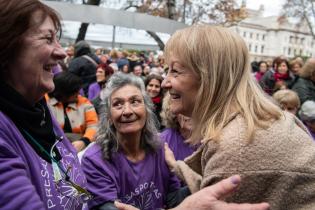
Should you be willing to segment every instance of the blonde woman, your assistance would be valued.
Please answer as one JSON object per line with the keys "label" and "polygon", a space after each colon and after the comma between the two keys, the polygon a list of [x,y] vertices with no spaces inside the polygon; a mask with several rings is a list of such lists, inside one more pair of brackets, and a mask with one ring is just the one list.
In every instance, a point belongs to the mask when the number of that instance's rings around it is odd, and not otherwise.
{"label": "blonde woman", "polygon": [[315,209],[315,147],[309,134],[299,120],[292,115],[283,111],[269,100],[256,84],[250,73],[248,49],[241,37],[224,28],[201,25],[183,29],[175,33],[166,44],[165,56],[170,69],[162,85],[169,90],[171,98],[171,108],[174,113],[192,117],[194,127],[191,138],[195,144],[202,143],[198,150],[183,161],[175,161],[172,153],[165,144],[166,160],[170,168],[186,182],[192,194],[233,174],[240,174],[243,182],[233,195],[225,199],[230,202],[259,202],[266,201],[271,205],[271,209]]}

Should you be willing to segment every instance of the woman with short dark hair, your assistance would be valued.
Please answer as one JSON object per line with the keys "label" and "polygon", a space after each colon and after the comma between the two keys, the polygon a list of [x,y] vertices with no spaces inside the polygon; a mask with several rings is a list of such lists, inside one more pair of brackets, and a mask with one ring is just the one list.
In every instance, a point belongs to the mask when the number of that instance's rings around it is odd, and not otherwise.
{"label": "woman with short dark hair", "polygon": [[90,199],[90,194],[84,189],[86,182],[77,157],[75,149],[67,139],[58,124],[51,115],[44,97],[45,93],[50,92],[54,89],[53,74],[53,68],[57,66],[58,62],[64,59],[66,55],[59,42],[61,25],[58,15],[54,10],[37,0],[0,0],[0,81],[0,164],[0,188],[1,194],[0,209],[35,209],[39,210],[50,209],[82,209],[82,203]]}

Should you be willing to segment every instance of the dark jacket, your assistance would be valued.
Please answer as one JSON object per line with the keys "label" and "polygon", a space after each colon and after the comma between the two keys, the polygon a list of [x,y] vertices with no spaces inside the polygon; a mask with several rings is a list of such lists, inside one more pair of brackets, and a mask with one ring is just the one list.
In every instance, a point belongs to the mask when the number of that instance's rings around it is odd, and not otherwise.
{"label": "dark jacket", "polygon": [[70,62],[69,67],[69,72],[73,73],[81,78],[83,83],[83,88],[85,96],[88,97],[88,86],[96,81],[96,75],[95,77],[96,71],[96,65],[94,64],[86,58],[81,56],[85,55],[89,56],[91,58],[98,64],[100,63],[100,59],[95,55],[91,53],[90,46],[85,42],[78,42],[75,47],[75,58]]}
{"label": "dark jacket", "polygon": [[311,80],[303,78],[300,77],[293,86],[292,89],[293,90],[297,93],[300,99],[302,105],[305,101],[309,100],[311,100],[315,101],[315,84]]}
{"label": "dark jacket", "polygon": [[[270,95],[272,95],[273,94],[275,90],[276,80],[274,74],[275,76],[275,71],[271,70],[268,70],[261,79],[259,83],[263,90]],[[285,80],[283,80],[288,88],[292,86],[292,85],[295,81],[294,79],[294,75],[290,73],[288,78]]]}

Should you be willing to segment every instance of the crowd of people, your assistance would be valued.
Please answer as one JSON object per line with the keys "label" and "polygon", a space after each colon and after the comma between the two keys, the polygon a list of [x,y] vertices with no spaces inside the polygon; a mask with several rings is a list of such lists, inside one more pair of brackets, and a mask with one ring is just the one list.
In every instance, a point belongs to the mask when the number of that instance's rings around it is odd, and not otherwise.
{"label": "crowd of people", "polygon": [[281,56],[273,59],[250,64],[248,49],[240,36],[223,27],[204,25],[198,25],[179,30],[169,38],[163,53],[140,53],[114,49],[110,51],[93,50],[87,41],[81,41],[64,49],[60,46],[61,24],[58,13],[38,0],[0,0],[0,61],[0,191],[4,193],[0,197],[0,209],[91,209],[110,210],[201,209],[222,210],[315,209],[315,59],[311,58],[304,62],[301,58],[289,60]]}

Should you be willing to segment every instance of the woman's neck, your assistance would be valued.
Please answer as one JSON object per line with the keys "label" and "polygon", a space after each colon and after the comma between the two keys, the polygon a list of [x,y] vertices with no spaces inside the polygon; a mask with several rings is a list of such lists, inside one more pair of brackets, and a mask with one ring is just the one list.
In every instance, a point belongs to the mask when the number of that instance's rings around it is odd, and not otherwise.
{"label": "woman's neck", "polygon": [[141,147],[141,133],[134,133],[136,134],[132,134],[124,135],[118,134],[118,140],[124,154],[126,155],[127,159],[133,162],[137,162],[143,160],[145,156],[145,152]]}

